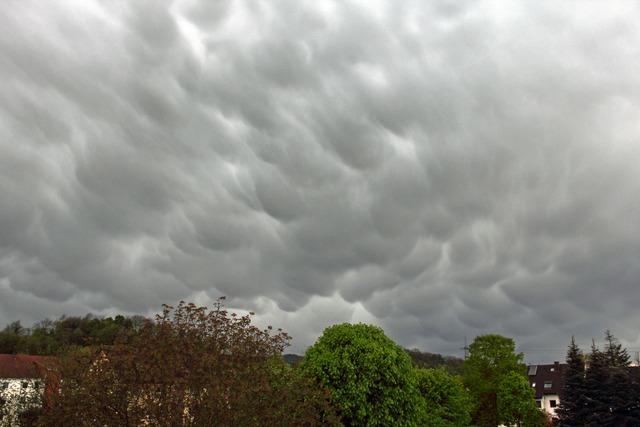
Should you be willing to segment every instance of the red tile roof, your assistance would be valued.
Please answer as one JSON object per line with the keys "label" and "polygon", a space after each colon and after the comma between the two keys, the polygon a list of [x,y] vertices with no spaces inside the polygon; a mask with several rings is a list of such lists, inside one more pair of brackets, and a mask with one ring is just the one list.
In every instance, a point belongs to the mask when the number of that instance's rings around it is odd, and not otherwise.
{"label": "red tile roof", "polygon": [[0,354],[0,378],[43,378],[45,375],[47,367],[51,365],[53,358],[44,356],[4,354]]}

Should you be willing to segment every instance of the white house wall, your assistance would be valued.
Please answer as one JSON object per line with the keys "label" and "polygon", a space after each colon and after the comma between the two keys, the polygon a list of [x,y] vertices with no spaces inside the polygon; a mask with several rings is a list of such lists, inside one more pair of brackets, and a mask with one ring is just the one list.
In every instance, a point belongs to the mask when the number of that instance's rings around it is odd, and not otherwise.
{"label": "white house wall", "polygon": [[[560,403],[560,399],[558,395],[548,394],[550,395],[543,395],[541,399],[540,398],[541,404],[541,408],[543,409],[549,414],[555,417],[556,415],[556,410],[557,410]],[[555,399],[556,407],[551,407],[551,401]]]}

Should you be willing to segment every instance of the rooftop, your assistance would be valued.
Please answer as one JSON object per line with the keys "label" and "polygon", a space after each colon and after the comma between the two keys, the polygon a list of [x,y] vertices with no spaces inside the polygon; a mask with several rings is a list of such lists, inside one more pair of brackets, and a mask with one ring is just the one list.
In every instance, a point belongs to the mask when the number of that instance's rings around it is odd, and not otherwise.
{"label": "rooftop", "polygon": [[0,354],[0,378],[10,378],[14,379],[21,378],[43,378],[47,368],[51,363],[53,359],[50,357],[30,355]]}
{"label": "rooftop", "polygon": [[534,365],[528,365],[528,375],[530,384],[535,390],[535,395],[536,399],[540,399],[544,395],[561,395],[563,390],[564,380],[564,371],[567,365],[556,362],[554,364]]}

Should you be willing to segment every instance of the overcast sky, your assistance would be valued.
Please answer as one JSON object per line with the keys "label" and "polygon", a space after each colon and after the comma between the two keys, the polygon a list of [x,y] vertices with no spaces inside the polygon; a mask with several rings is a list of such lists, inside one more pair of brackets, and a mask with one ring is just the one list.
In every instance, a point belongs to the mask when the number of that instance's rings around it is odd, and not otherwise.
{"label": "overcast sky", "polygon": [[609,328],[631,348],[640,347],[640,11],[635,1],[587,2],[418,1],[283,1],[2,0],[0,10],[0,325],[19,318],[24,324],[63,314],[153,313],[163,304],[185,299],[206,305],[225,294],[231,308],[256,311],[258,322],[284,328],[294,336],[292,351],[303,352],[327,325],[344,321],[377,323],[401,345],[452,354],[478,334],[494,332],[512,336],[531,361],[559,360],[572,333],[583,346]]}

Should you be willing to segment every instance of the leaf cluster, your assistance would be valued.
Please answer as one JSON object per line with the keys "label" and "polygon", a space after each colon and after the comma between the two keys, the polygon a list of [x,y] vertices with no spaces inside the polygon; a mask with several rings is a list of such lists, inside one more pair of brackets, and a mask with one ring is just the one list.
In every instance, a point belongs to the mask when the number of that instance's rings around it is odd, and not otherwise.
{"label": "leaf cluster", "polygon": [[427,369],[420,368],[416,370],[418,385],[421,394],[425,400],[427,415],[427,425],[434,427],[466,427],[470,425],[471,421],[471,411],[473,407],[473,403],[469,395],[462,382],[461,377],[451,375],[442,367]]}

